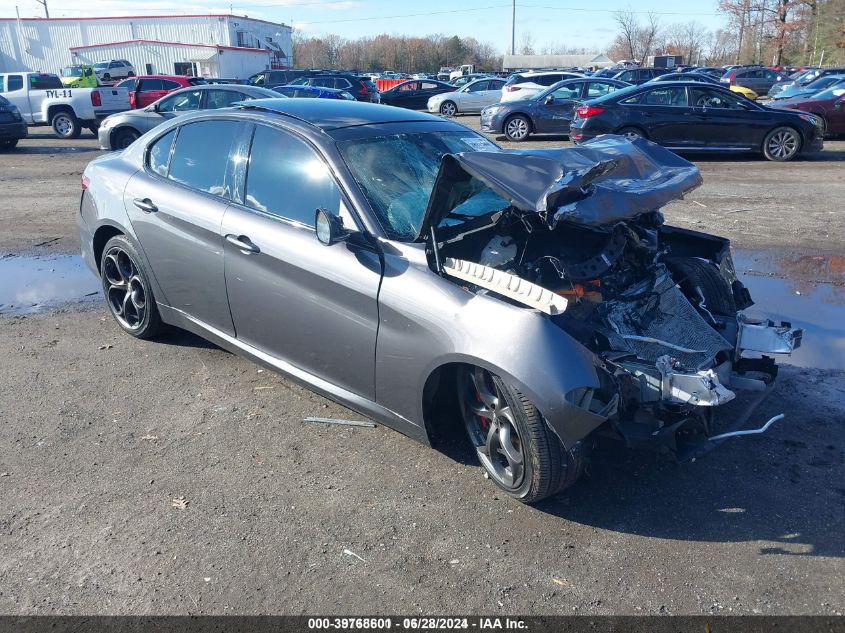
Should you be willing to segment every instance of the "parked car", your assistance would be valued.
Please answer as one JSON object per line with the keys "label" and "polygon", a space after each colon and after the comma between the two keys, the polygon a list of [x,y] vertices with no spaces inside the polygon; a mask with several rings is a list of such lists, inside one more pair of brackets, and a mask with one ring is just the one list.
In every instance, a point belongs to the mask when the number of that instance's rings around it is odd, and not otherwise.
{"label": "parked car", "polygon": [[823,120],[824,133],[831,136],[837,136],[845,134],[845,84],[839,83],[813,95],[785,100],[777,102],[777,107],[786,108],[811,113],[819,117]]}
{"label": "parked car", "polygon": [[103,120],[98,133],[100,148],[106,150],[123,150],[145,133],[172,118],[187,112],[225,108],[236,102],[264,98],[282,98],[277,92],[259,86],[199,85],[180,89],[168,94],[146,108],[129,111],[110,116]]}
{"label": "parked car", "polygon": [[577,109],[571,128],[571,139],[579,144],[602,134],[618,134],[631,138],[644,137],[674,150],[717,151],[761,151],[767,159],[777,161],[791,160],[801,154],[821,150],[823,145],[823,121],[815,115],[790,112],[760,105],[738,96],[723,87],[683,82],[666,82],[622,89],[603,97],[589,101]]}
{"label": "parked car", "polygon": [[17,108],[28,125],[42,126],[51,125],[57,137],[65,139],[77,138],[83,128],[88,128],[95,134],[100,122],[110,114],[130,109],[127,90],[114,87],[82,88],[64,88],[58,75],[42,73],[14,72],[12,73],[0,73],[0,93]]}
{"label": "parked car", "polygon": [[530,98],[498,103],[488,106],[481,111],[481,130],[486,133],[503,134],[511,141],[523,141],[533,134],[553,133],[560,134],[568,134],[575,107],[584,101],[602,96],[629,85],[614,79],[590,78],[564,80]]}
{"label": "parked car", "polygon": [[336,99],[355,100],[355,96],[344,90],[316,86],[291,85],[287,86],[278,86],[271,88],[271,90],[284,96],[290,98],[309,98]]}
{"label": "parked car", "polygon": [[489,75],[482,73],[474,73],[470,74],[464,75],[452,78],[448,83],[451,85],[453,90],[457,87],[461,87],[476,80],[485,78],[489,78]]}
{"label": "parked car", "polygon": [[198,77],[162,75],[150,75],[133,77],[120,82],[115,87],[127,89],[131,108],[136,109],[147,107],[167,94],[181,88],[208,83],[205,79]]}
{"label": "parked car", "polygon": [[0,151],[8,150],[13,148],[18,144],[19,140],[27,137],[28,133],[28,128],[18,108],[0,94]]}
{"label": "parked car", "polygon": [[584,77],[579,73],[556,71],[539,71],[535,72],[526,72],[513,74],[508,78],[503,90],[501,101],[509,101],[528,98],[563,80]]}
{"label": "parked car", "polygon": [[642,68],[633,68],[622,70],[611,77],[617,80],[625,82],[629,84],[640,84],[648,82],[661,75],[672,72],[671,68],[658,68],[644,67]]}
{"label": "parked car", "polygon": [[78,65],[67,66],[62,69],[60,79],[63,86],[73,88],[98,87],[99,83],[93,67],[89,65],[82,64]]}
{"label": "parked car", "polygon": [[204,77],[206,84],[213,84],[246,85],[258,85],[256,84],[250,84],[248,79],[231,78],[209,77]]}
{"label": "parked car", "polygon": [[[670,73],[656,77],[646,83],[654,83],[668,81],[690,81],[715,85],[722,85],[719,80],[709,75],[693,72],[686,73]],[[733,85],[729,89],[751,100],[755,100],[759,97],[755,92],[743,86]]]}
{"label": "parked car", "polygon": [[773,102],[783,100],[808,97],[816,93],[839,84],[845,82],[845,75],[832,74],[820,77],[804,85],[795,84],[782,90],[775,94],[770,96]]}
{"label": "parked car", "polygon": [[288,85],[302,85],[334,88],[347,91],[359,101],[379,103],[380,95],[378,88],[371,79],[354,75],[338,74],[320,74],[301,78],[288,83]]}
{"label": "parked car", "polygon": [[770,89],[775,83],[783,80],[786,77],[770,69],[760,66],[752,66],[750,67],[739,67],[730,69],[721,77],[720,81],[729,87],[740,86],[753,90],[757,94],[767,94]]}
{"label": "parked car", "polygon": [[481,79],[466,85],[457,91],[438,94],[428,99],[427,110],[432,113],[438,113],[444,116],[455,116],[460,114],[480,112],[484,107],[499,102],[503,95],[504,79]]}
{"label": "parked car", "polygon": [[769,98],[775,98],[782,91],[792,87],[800,88],[807,85],[820,78],[832,75],[841,75],[845,74],[845,67],[832,67],[828,68],[811,68],[790,77],[787,80],[779,82],[771,87],[768,93]]}
{"label": "parked car", "polygon": [[96,63],[93,66],[97,79],[102,83],[110,83],[136,75],[134,68],[130,62],[126,60],[110,60]]}
{"label": "parked car", "polygon": [[[168,122],[125,151],[92,161],[84,171],[81,204],[76,213],[84,261],[100,279],[108,309],[122,332],[138,338],[155,338],[166,324],[196,333],[426,444],[435,429],[465,429],[484,471],[505,494],[528,504],[555,494],[579,479],[597,435],[694,459],[737,433],[777,374],[773,355],[799,346],[803,332],[783,323],[751,320],[740,311],[752,304],[747,288],[735,277],[728,239],[665,225],[659,209],[702,183],[697,167],[649,141],[608,138],[576,148],[511,153],[462,125],[422,113],[344,101],[258,100],[245,109],[190,114]],[[741,419],[721,406],[744,395],[751,398]],[[768,356],[750,359],[743,349]]]}
{"label": "parked car", "polygon": [[268,87],[273,86],[288,85],[299,79],[317,74],[317,71],[305,70],[296,70],[290,69],[288,70],[267,70],[256,73],[250,76],[245,82],[249,85],[261,86]]}
{"label": "parked car", "polygon": [[700,74],[704,74],[714,78],[714,79],[718,80],[724,75],[725,69],[722,67],[712,67],[697,67],[688,72],[695,72]]}
{"label": "parked car", "polygon": [[388,105],[413,109],[425,109],[430,98],[438,94],[455,91],[455,86],[437,80],[414,80],[401,83],[394,87],[381,93],[381,103]]}

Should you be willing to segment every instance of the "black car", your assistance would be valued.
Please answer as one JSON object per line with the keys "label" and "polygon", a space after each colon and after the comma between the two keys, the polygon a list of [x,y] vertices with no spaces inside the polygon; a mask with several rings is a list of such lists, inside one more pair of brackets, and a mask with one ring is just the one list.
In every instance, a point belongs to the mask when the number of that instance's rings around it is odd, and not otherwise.
{"label": "black car", "polygon": [[438,94],[455,91],[455,86],[441,81],[425,79],[426,80],[412,80],[401,83],[392,88],[381,93],[380,98],[382,104],[413,109],[426,109],[429,98]]}
{"label": "black car", "polygon": [[661,75],[669,73],[673,69],[663,68],[631,68],[619,72],[612,76],[612,78],[630,84],[641,84],[649,81]]}
{"label": "black car", "polygon": [[299,79],[317,74],[317,72],[310,70],[296,70],[290,69],[288,70],[267,70],[256,73],[250,76],[245,83],[252,85],[268,87],[289,84]]}
{"label": "black car", "polygon": [[14,148],[20,139],[25,138],[28,134],[28,129],[17,107],[0,95],[0,151]]}
{"label": "black car", "polygon": [[656,77],[649,82],[650,83],[669,81],[689,81],[719,85],[720,83],[718,78],[706,74],[690,71],[692,72],[676,72],[670,73]]}
{"label": "black car", "polygon": [[481,112],[481,131],[488,133],[504,134],[510,141],[521,141],[527,139],[530,134],[547,133],[568,134],[575,107],[584,101],[599,97],[630,85],[613,79],[592,77],[581,79],[570,79],[559,82],[538,94],[525,99],[498,103],[484,108]]}
{"label": "black car", "polygon": [[323,73],[318,75],[303,77],[287,83],[290,85],[305,85],[339,89],[350,93],[359,101],[380,103],[380,94],[376,85],[369,77],[346,74]]}
{"label": "black car", "polygon": [[820,117],[805,113],[792,113],[756,104],[720,86],[685,82],[657,82],[623,89],[588,102],[576,110],[569,137],[578,144],[603,134],[613,133],[631,137],[644,137],[674,150],[715,151],[761,151],[769,160],[787,161],[802,153],[821,150],[823,145],[823,123]]}

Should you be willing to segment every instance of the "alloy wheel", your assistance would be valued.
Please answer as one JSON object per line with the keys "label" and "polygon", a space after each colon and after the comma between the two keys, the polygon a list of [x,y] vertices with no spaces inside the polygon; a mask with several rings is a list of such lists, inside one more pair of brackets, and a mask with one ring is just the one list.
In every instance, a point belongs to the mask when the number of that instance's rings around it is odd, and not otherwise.
{"label": "alloy wheel", "polygon": [[527,137],[529,132],[528,123],[523,117],[514,117],[507,122],[506,127],[506,135],[513,140],[522,140]]}
{"label": "alloy wheel", "polygon": [[480,460],[490,476],[506,489],[518,488],[522,483],[525,473],[525,458],[522,441],[515,420],[514,413],[508,404],[505,396],[491,374],[483,369],[476,367],[461,373],[461,379],[459,385],[459,397],[464,421],[470,438],[475,447]]}
{"label": "alloy wheel", "polygon": [[798,148],[798,140],[794,132],[787,130],[781,130],[770,137],[767,146],[768,151],[774,158],[783,160],[787,159],[794,155]]}
{"label": "alloy wheel", "polygon": [[116,319],[126,328],[130,330],[136,330],[143,325],[147,309],[147,299],[148,293],[137,265],[126,251],[119,247],[112,247],[103,258],[102,271],[102,279],[107,301],[110,308]]}
{"label": "alloy wheel", "polygon": [[455,104],[450,101],[447,101],[441,105],[440,110],[441,114],[448,117],[455,116],[457,109]]}

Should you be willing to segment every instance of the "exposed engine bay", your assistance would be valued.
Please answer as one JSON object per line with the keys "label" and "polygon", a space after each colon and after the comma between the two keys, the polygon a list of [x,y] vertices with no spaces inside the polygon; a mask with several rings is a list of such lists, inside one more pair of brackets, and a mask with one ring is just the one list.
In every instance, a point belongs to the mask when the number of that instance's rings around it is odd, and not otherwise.
{"label": "exposed engine bay", "polygon": [[[769,354],[788,353],[800,345],[802,332],[785,323],[751,322],[741,312],[753,303],[745,286],[737,279],[727,239],[665,225],[662,212],[651,204],[667,204],[701,182],[695,166],[646,141],[629,142],[611,137],[609,146],[588,157],[572,171],[560,159],[568,149],[541,158],[561,162],[562,170],[537,183],[536,169],[522,180],[536,180],[519,192],[518,161],[503,159],[507,176],[502,178],[493,154],[468,165],[455,162],[440,174],[452,187],[433,194],[431,203],[449,207],[428,239],[431,266],[475,294],[485,294],[540,312],[597,356],[601,388],[584,388],[573,403],[607,419],[604,430],[622,436],[630,445],[666,448],[682,459],[693,458],[742,427],[773,385],[778,369]],[[716,424],[715,409],[735,399],[738,390],[751,394],[744,411],[731,412],[730,425]],[[471,207],[493,192],[499,199],[498,209],[486,215]],[[641,194],[649,185],[663,188],[659,196]]]}

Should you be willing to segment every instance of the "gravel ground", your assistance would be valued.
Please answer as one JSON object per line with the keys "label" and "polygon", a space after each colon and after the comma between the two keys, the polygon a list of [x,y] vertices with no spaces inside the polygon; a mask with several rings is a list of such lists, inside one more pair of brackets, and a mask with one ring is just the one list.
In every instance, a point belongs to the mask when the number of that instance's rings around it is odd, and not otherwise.
{"label": "gravel ground", "polygon": [[[763,436],[734,441],[692,464],[681,465],[611,446],[600,446],[586,478],[570,491],[538,507],[525,507],[498,494],[459,439],[431,450],[381,426],[371,429],[304,424],[303,416],[361,417],[249,362],[184,333],[157,342],[138,341],[121,334],[103,307],[89,302],[35,315],[0,317],[0,614],[342,613],[465,612],[543,614],[841,614],[845,609],[845,373],[783,366],[778,388],[759,410],[761,420],[782,411],[788,418]],[[670,222],[728,235],[738,247],[842,255],[845,142],[838,141],[814,159],[779,165],[752,158],[698,159],[706,184],[687,199],[666,209]],[[74,220],[82,168],[98,152],[91,136],[65,143],[36,128],[17,152],[1,156],[0,255],[77,251]],[[561,138],[521,146],[562,144]]]}

